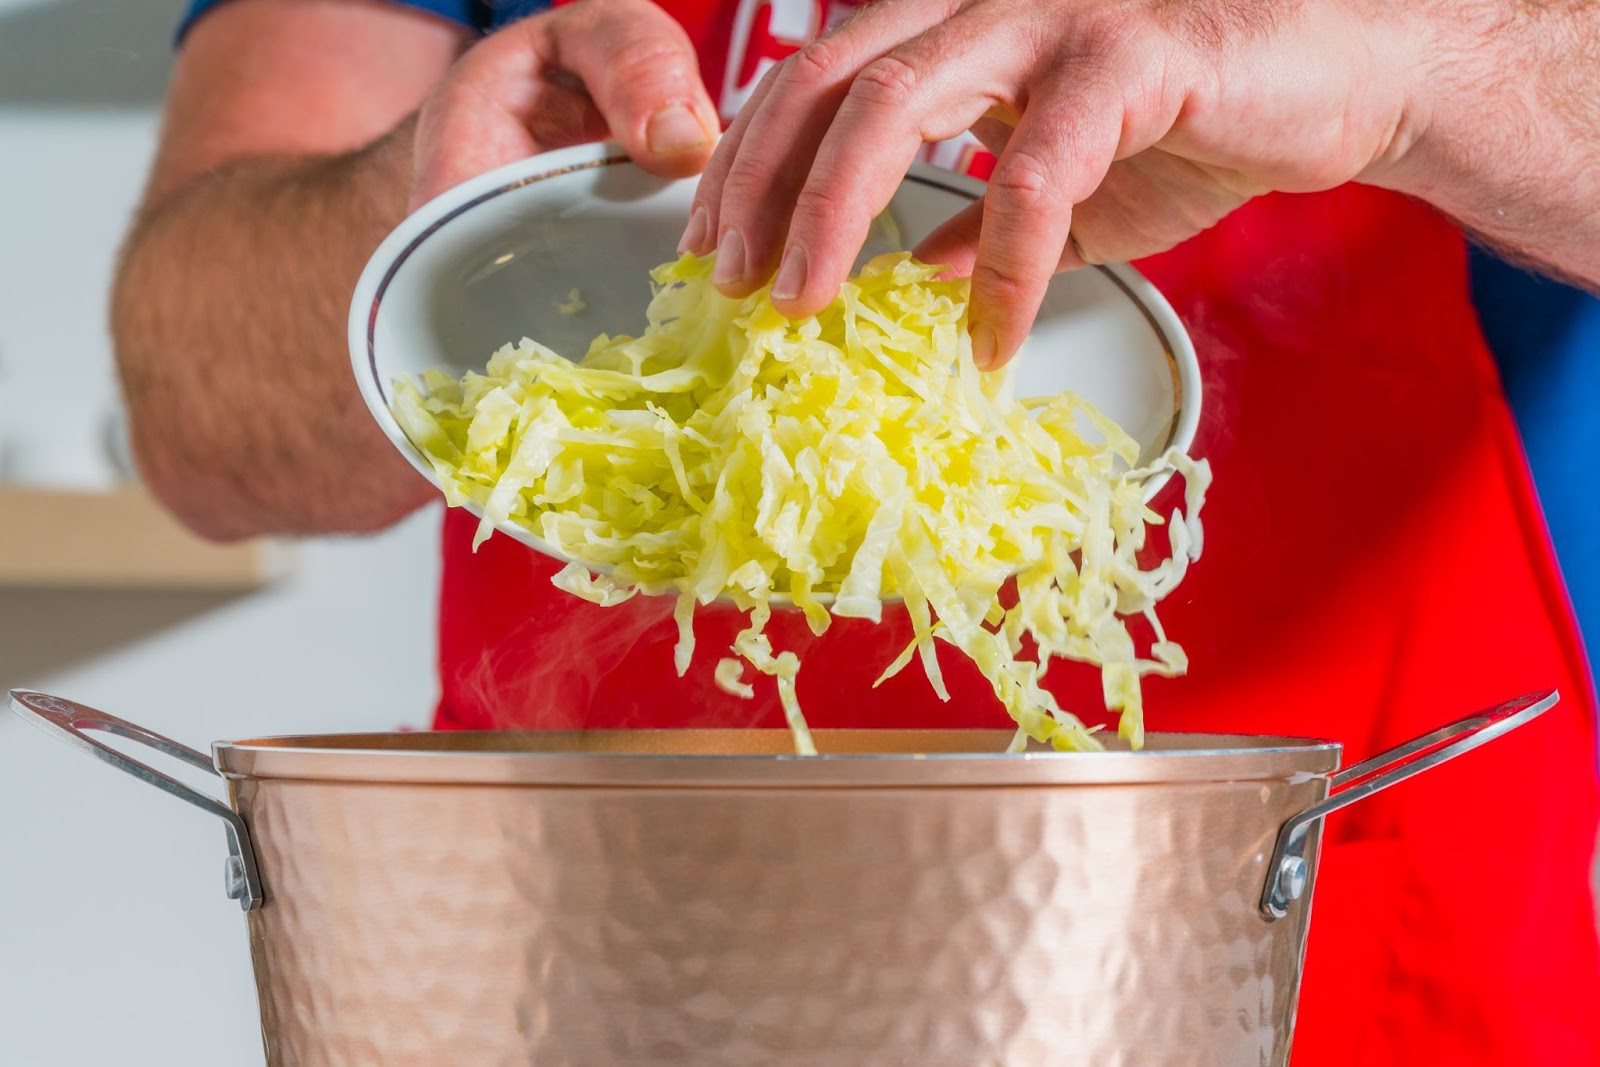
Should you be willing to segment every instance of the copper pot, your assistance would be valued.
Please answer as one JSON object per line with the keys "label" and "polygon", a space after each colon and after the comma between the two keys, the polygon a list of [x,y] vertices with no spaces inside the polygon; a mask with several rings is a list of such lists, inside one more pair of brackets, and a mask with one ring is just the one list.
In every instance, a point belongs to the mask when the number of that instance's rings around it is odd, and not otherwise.
{"label": "copper pot", "polygon": [[[229,830],[228,891],[246,909],[268,1062],[272,1067],[570,1065],[780,1065],[786,1067],[1282,1064],[1288,1061],[1323,815],[1526,723],[1557,702],[1553,691],[1524,696],[1338,773],[1339,745],[1295,738],[1152,734],[1144,752],[1004,754],[1009,732],[817,731],[819,757],[793,757],[788,733],[773,731],[367,734],[252,739],[214,744],[212,759],[124,721],[54,696],[13,691],[14,710],[39,727],[223,818]],[[227,807],[104,745],[86,731],[112,732],[224,777]]]}

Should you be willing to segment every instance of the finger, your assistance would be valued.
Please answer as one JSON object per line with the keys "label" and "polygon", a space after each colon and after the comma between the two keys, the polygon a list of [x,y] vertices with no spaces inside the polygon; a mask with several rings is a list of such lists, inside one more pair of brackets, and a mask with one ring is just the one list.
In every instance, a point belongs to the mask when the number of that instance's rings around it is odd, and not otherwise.
{"label": "finger", "polygon": [[995,107],[995,101],[1016,98],[1022,91],[1016,61],[1017,45],[1007,27],[994,28],[976,8],[934,28],[869,63],[851,83],[794,204],[787,241],[773,288],[774,306],[790,317],[814,314],[831,301],[846,278],[868,234],[872,219],[887,206],[923,144],[947,139],[965,131]]}
{"label": "finger", "polygon": [[[679,244],[679,251],[707,255],[716,249],[716,226],[711,214],[720,206],[721,193],[732,165],[738,154],[746,132],[762,108],[765,99],[784,72],[783,64],[773,64],[764,74],[718,142],[715,152],[703,172],[684,235]],[[862,18],[864,11],[857,11],[851,21]],[[881,10],[885,0],[879,0],[876,7]]]}
{"label": "finger", "polygon": [[991,370],[1007,363],[1025,337],[1070,236],[1073,205],[1087,198],[1102,180],[1115,157],[1122,134],[1124,109],[1117,82],[1081,64],[1035,94],[987,183],[968,317],[975,364]]}
{"label": "finger", "polygon": [[953,276],[969,276],[975,264],[983,216],[984,200],[980,198],[961,210],[954,216],[933,230],[913,251],[915,257],[925,263],[946,266]]}
{"label": "finger", "polygon": [[[1113,162],[1102,182],[1089,197],[1074,208],[1070,234],[1057,265],[1057,271],[1075,269],[1090,264],[1130,261],[1163,252],[1212,226],[1251,197],[1267,189],[1236,171],[1199,163],[1158,147]],[[980,199],[934,230],[915,248],[915,255],[924,262],[948,266],[953,276],[969,275],[975,261],[984,207]],[[1012,128],[986,119],[974,126],[974,135],[999,155]]]}
{"label": "finger", "polygon": [[861,69],[898,44],[945,20],[962,0],[893,0],[869,5],[843,27],[810,44],[778,66],[769,91],[761,98],[728,154],[727,167],[701,186],[700,197],[718,244],[717,284],[729,295],[744,296],[765,282],[775,267],[792,209],[836,111]]}
{"label": "finger", "polygon": [[[1060,251],[1056,271],[1071,270],[1087,265],[1130,261],[1163,252],[1215,224],[1258,192],[1244,179],[1229,172],[1225,174],[1156,149],[1150,149],[1112,164],[1095,192],[1074,208],[1067,243]],[[913,250],[918,260],[949,267],[954,276],[970,274],[976,259],[985,203],[981,198],[935,229]]]}
{"label": "finger", "polygon": [[[922,262],[949,267],[946,276],[963,277],[970,275],[976,256],[984,203],[981,197],[933,230],[912,252]],[[992,112],[975,123],[970,131],[993,156],[1000,157],[1015,130],[1016,119],[1002,120]]]}
{"label": "finger", "polygon": [[774,64],[763,76],[718,142],[711,159],[703,170],[691,208],[689,220],[678,248],[679,252],[692,252],[701,257],[716,250],[716,227],[712,219],[712,212],[716,206],[709,194],[710,190],[720,190],[746,130],[781,71],[781,66]]}
{"label": "finger", "polygon": [[[1056,271],[1075,269],[1088,264],[1130,261],[1163,252],[1213,225],[1260,190],[1237,173],[1197,163],[1153,147],[1112,164],[1097,189],[1073,210],[1069,237],[1056,263]],[[953,275],[970,274],[976,259],[985,203],[980,199],[937,228],[914,251],[923,262],[949,266]]]}
{"label": "finger", "polygon": [[569,72],[557,70],[545,74],[545,86],[536,112],[528,122],[527,129],[538,151],[545,151],[608,138],[610,134],[608,125],[580,80]]}
{"label": "finger", "polygon": [[701,82],[693,50],[680,26],[648,0],[588,0],[583,4],[522,21],[480,42],[461,57],[422,107],[416,138],[412,206],[481,173],[544,151],[613,135],[645,168],[671,177],[695,173],[710,154],[716,128],[715,112]]}
{"label": "finger", "polygon": [[[913,255],[922,262],[947,268],[941,277],[969,277],[976,262],[985,202],[981,197],[931,232],[914,250]],[[1085,266],[1136,257],[1091,255],[1085,252],[1079,235],[1085,224],[1086,209],[1093,205],[1100,195],[1099,191],[1074,209],[1066,245],[1060,251],[1055,270],[1059,272],[1078,269]],[[1117,164],[1113,164],[1107,178],[1102,184],[1102,190],[1112,182],[1112,176],[1116,174]]]}
{"label": "finger", "polygon": [[540,36],[554,67],[572,72],[582,81],[612,134],[638,165],[660,176],[685,177],[699,172],[711,156],[719,126],[718,115],[704,87],[693,45],[678,22],[649,0],[590,0],[558,10],[532,42],[537,48]]}

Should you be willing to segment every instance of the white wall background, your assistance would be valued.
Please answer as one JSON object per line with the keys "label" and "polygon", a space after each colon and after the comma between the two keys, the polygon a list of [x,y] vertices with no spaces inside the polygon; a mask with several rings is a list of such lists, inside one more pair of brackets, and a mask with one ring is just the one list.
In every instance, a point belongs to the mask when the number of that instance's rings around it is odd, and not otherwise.
{"label": "white wall background", "polygon": [[[0,711],[0,1065],[7,1067],[144,1067],[259,1067],[262,1059],[243,920],[222,891],[223,834],[216,820],[66,749]],[[425,725],[435,693],[433,658],[437,515],[430,511],[377,538],[306,544],[291,578],[265,591],[238,598],[152,593],[68,593],[0,588],[0,688],[29,686],[89,703],[200,748],[227,736]],[[100,436],[116,395],[103,313],[114,250],[135,202],[153,145],[173,26],[184,0],[0,0],[0,475],[37,484],[95,487],[112,479]]]}

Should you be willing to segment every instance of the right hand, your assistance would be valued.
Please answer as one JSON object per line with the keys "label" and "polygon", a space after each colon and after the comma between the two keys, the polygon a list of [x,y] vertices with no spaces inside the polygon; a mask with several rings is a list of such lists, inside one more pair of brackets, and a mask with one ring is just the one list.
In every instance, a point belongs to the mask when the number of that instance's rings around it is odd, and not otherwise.
{"label": "right hand", "polygon": [[710,158],[721,125],[703,83],[694,49],[681,25],[650,0],[582,0],[512,24],[468,49],[429,95],[419,113],[413,141],[413,176],[409,204],[413,210],[443,191],[497,167],[545,151],[610,138],[618,141],[639,166],[663,177],[686,177],[700,172]]}
{"label": "right hand", "polygon": [[701,180],[682,248],[701,254],[719,250],[714,281],[726,295],[741,298],[772,279],[772,304],[791,319],[815,314],[835,298],[864,242],[871,220],[887,205],[922,146],[971,130],[999,157],[983,197],[915,249],[918,257],[972,276],[969,324],[977,366],[998,367],[1021,346],[1055,271],[1160,253],[1206,228],[1254,195],[1274,190],[1305,192],[1389,176],[1421,127],[1413,108],[1430,69],[1432,26],[1407,4],[1371,5],[1342,0],[1284,4],[1271,0],[894,0],[866,5],[852,19],[773,67],[735,119]]}

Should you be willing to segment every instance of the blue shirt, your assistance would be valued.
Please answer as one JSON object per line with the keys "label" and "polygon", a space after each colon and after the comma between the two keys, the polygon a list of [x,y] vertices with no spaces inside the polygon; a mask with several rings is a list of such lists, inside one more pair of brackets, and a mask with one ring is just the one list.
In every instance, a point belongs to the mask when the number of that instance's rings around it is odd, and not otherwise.
{"label": "blue shirt", "polygon": [[1473,297],[1485,335],[1499,365],[1505,392],[1514,414],[1539,497],[1593,667],[1600,650],[1600,299],[1514,267],[1477,248],[1470,257]]}
{"label": "blue shirt", "polygon": [[[551,7],[550,0],[391,0],[394,2],[432,13],[481,32],[487,32],[522,17]],[[191,5],[180,23],[177,36],[180,41],[196,18],[228,0],[192,0]]]}
{"label": "blue shirt", "polygon": [[[1520,430],[1531,471],[1591,661],[1600,647],[1600,490],[1600,324],[1600,299],[1525,272],[1475,248],[1471,258],[1472,294],[1487,339],[1500,368],[1506,394]],[[550,6],[549,0],[393,0],[485,32]],[[197,16],[227,0],[195,0],[179,27],[179,39]]]}

